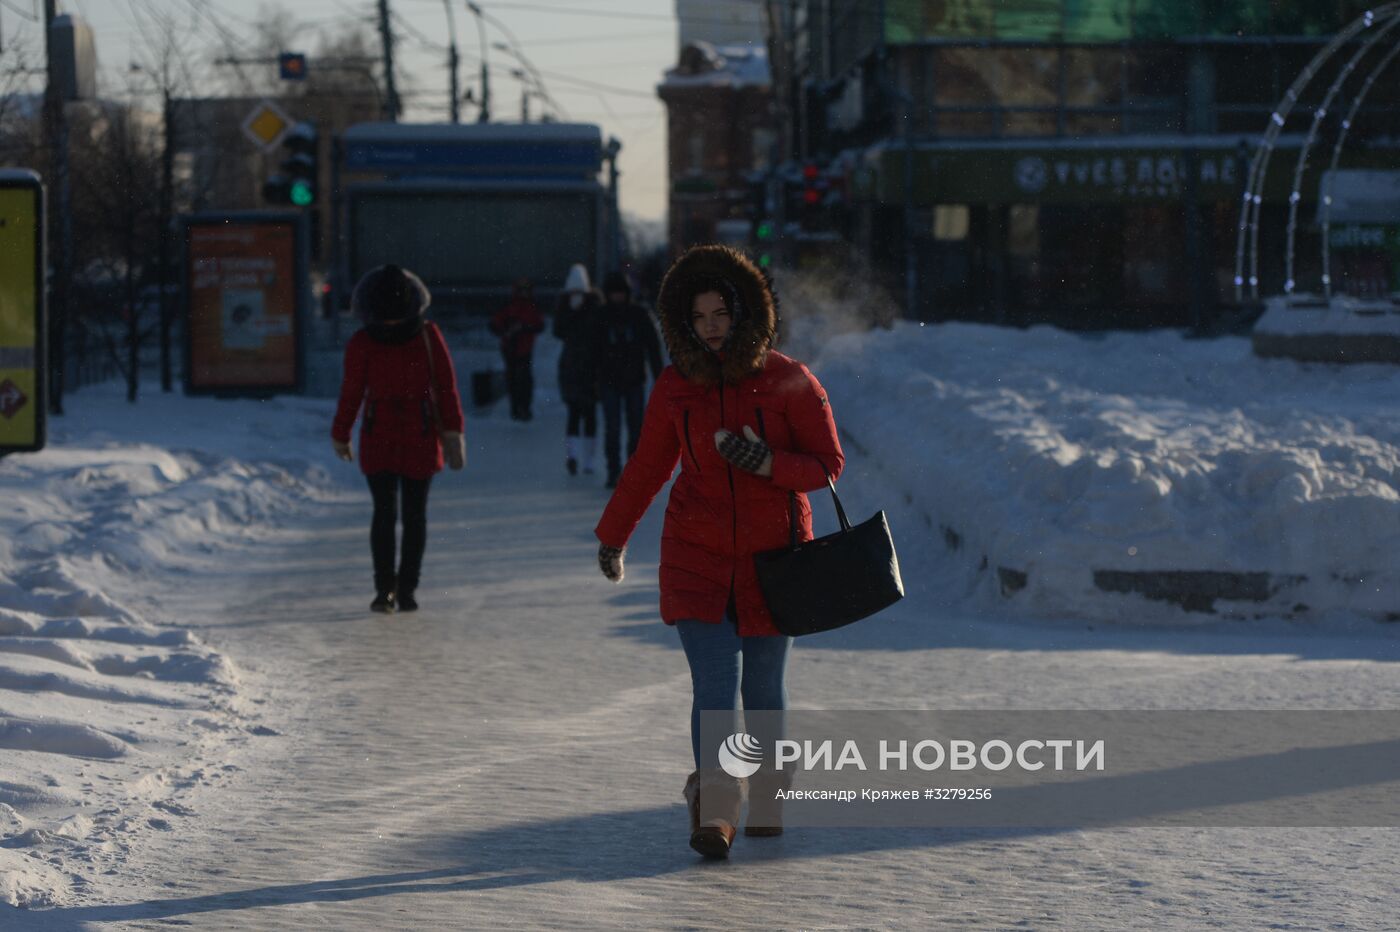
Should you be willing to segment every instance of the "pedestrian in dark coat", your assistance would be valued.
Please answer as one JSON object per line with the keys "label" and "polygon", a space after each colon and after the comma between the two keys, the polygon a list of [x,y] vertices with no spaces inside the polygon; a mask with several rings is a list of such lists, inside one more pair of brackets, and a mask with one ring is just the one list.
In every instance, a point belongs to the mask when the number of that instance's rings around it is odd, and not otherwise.
{"label": "pedestrian in dark coat", "polygon": [[596,354],[596,333],[601,297],[591,286],[586,268],[580,263],[571,267],[556,307],[552,334],[563,342],[558,371],[560,395],[566,406],[566,468],[571,475],[578,473],[581,460],[584,473],[592,473],[596,447],[598,394]]}
{"label": "pedestrian in dark coat", "polygon": [[532,286],[528,279],[522,278],[515,283],[512,300],[492,317],[490,324],[491,331],[500,337],[500,345],[505,367],[512,419],[527,421],[532,419],[532,404],[534,383],[532,369],[532,356],[536,335],[544,330],[544,320],[532,298]]}
{"label": "pedestrian in dark coat", "polygon": [[[423,317],[431,299],[428,289],[416,275],[393,264],[370,270],[353,289],[352,308],[366,324],[349,339],[345,353],[343,381],[331,433],[334,449],[343,460],[353,460],[350,444],[353,423],[360,417],[359,460],[374,499],[371,540],[376,596],[370,607],[377,612],[414,611],[426,538],[426,506],[431,478],[448,462],[457,470],[465,463],[464,420],[450,354],[440,329]],[[403,535],[399,564],[395,570],[395,534],[401,500]]]}
{"label": "pedestrian in dark coat", "polygon": [[[736,711],[740,694],[746,710],[783,710],[786,706],[785,668],[790,639],[777,631],[757,581],[753,554],[789,545],[791,497],[796,501],[798,539],[812,538],[808,493],[841,475],[845,460],[826,393],[807,367],[773,349],[777,324],[776,304],[764,274],[741,253],[721,245],[692,248],[672,266],[661,286],[657,311],[672,363],[662,372],[648,400],[640,439],[596,528],[600,567],[609,580],[621,580],[626,544],[649,505],[680,463],[680,472],[671,489],[661,539],[660,604],[662,619],[678,629],[693,679],[692,746],[696,767],[685,788],[692,819],[691,845],[708,856],[726,855],[737,825],[741,788],[718,764],[718,748],[699,747],[701,710]],[[776,834],[781,815],[774,803],[783,776],[765,768],[751,778],[749,835]]]}
{"label": "pedestrian in dark coat", "polygon": [[604,416],[604,444],[607,466],[607,488],[615,487],[621,468],[621,419],[625,412],[628,433],[627,456],[632,457],[639,441],[648,368],[654,381],[662,369],[662,357],[655,325],[648,309],[631,302],[631,289],[623,273],[611,272],[605,279],[604,290],[605,302],[599,315],[599,325],[596,332],[599,392]]}

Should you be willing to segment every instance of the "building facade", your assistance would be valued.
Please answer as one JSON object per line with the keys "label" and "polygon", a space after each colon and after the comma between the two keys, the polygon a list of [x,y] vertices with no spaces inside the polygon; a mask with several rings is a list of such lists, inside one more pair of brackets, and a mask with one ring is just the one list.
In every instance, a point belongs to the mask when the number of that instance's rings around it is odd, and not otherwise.
{"label": "building facade", "polygon": [[754,179],[763,177],[770,164],[776,139],[772,114],[772,96],[766,48],[754,45],[716,46],[697,41],[683,48],[677,66],[669,71],[657,91],[667,108],[668,124],[669,242],[673,253],[697,243],[721,241],[747,245],[751,227],[751,202]]}
{"label": "building facade", "polygon": [[[1097,326],[1205,325],[1235,304],[1234,271],[1238,207],[1255,147],[1289,86],[1336,32],[1366,11],[1364,2],[1289,0],[906,0],[806,0],[794,18],[791,146],[796,156],[844,166],[847,196],[830,218],[884,276],[893,293],[910,295],[910,317]],[[1264,189],[1261,278],[1275,291],[1283,290],[1282,243],[1295,167],[1314,112],[1329,86],[1326,80],[1309,87],[1278,141]],[[1377,81],[1352,130],[1348,168],[1397,167],[1400,101],[1395,81]],[[1300,287],[1319,277],[1315,223],[1300,228]],[[1316,216],[1317,167],[1302,185],[1301,217]],[[1359,60],[1358,73],[1382,57],[1385,45]]]}

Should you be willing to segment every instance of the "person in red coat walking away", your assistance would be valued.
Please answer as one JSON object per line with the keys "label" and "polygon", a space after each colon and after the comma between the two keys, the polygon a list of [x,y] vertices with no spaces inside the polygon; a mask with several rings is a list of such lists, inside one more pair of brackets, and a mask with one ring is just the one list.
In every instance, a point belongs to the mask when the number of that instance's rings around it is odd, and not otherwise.
{"label": "person in red coat walking away", "polygon": [[[412,611],[417,609],[416,593],[426,541],[426,511],[430,481],[446,462],[458,470],[465,464],[464,421],[451,357],[440,329],[423,317],[432,297],[419,277],[395,265],[385,265],[367,272],[353,290],[352,309],[366,324],[352,336],[346,347],[343,380],[331,433],[334,450],[344,461],[353,459],[350,443],[353,424],[360,415],[359,459],[373,498],[371,545],[376,595],[370,609],[381,612]],[[403,530],[400,561],[395,571],[395,537],[401,503]]]}
{"label": "person in red coat walking away", "polygon": [[[786,709],[785,671],[791,639],[777,631],[757,581],[753,554],[790,544],[791,500],[795,499],[799,540],[811,540],[811,513],[806,494],[839,477],[845,461],[825,391],[807,367],[773,349],[777,330],[776,303],[765,275],[740,252],[721,245],[693,247],[675,262],[662,283],[656,309],[672,363],[661,373],[648,400],[639,441],[596,528],[600,569],[613,582],[622,580],[626,544],[649,505],[680,463],[680,472],[670,492],[661,539],[660,608],[663,621],[677,628],[692,676],[692,748],[696,767],[684,788],[691,818],[691,846],[706,856],[727,856],[738,822],[744,786],[718,766],[718,748],[700,748],[700,713],[709,710],[736,712],[741,696],[744,710]],[[781,832],[779,793],[787,784],[769,765],[749,779],[751,805],[745,835],[772,835]],[[768,749],[780,735],[761,735],[749,727]]]}
{"label": "person in red coat walking away", "polygon": [[520,278],[515,284],[512,300],[493,315],[490,324],[492,332],[500,337],[500,346],[505,366],[512,420],[532,420],[531,410],[534,384],[532,369],[532,356],[536,335],[544,331],[544,319],[532,298],[532,286],[528,278]]}

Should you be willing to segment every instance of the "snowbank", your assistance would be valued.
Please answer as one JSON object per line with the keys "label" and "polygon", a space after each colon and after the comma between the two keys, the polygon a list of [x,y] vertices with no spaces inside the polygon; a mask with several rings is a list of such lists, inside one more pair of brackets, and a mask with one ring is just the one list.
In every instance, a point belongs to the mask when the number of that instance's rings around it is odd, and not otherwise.
{"label": "snowbank", "polygon": [[955,550],[976,589],[1034,613],[1129,621],[1190,618],[1181,608],[1251,615],[1396,617],[1400,607],[1400,445],[1400,382],[1390,366],[1341,367],[1256,358],[1247,339],[1190,340],[1171,332],[1079,336],[1045,327],[1022,331],[964,324],[929,326],[900,322],[891,329],[835,336],[813,360],[852,452],[875,460],[892,493],[888,504],[906,575]]}
{"label": "snowbank", "polygon": [[224,565],[306,503],[329,496],[328,403],[298,400],[225,401],[150,394],[131,407],[114,382],[69,396],[69,416],[51,421],[51,447],[42,453],[0,459],[0,817],[0,904],[35,906],[63,903],[97,871],[117,864],[141,831],[173,830],[171,818],[189,812],[178,800],[186,789],[221,778],[221,750],[232,735],[255,733],[257,718],[236,667],[161,608],[160,593],[207,567]]}

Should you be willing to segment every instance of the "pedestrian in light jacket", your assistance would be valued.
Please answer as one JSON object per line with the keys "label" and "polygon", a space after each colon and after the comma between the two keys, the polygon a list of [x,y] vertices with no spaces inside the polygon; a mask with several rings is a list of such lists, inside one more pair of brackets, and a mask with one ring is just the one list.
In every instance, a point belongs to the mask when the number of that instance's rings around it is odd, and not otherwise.
{"label": "pedestrian in light jacket", "polygon": [[[722,245],[693,247],[672,266],[661,286],[657,310],[672,363],[661,373],[647,403],[640,439],[596,528],[601,572],[614,582],[623,578],[625,547],[645,511],[680,463],[680,471],[670,492],[661,539],[660,608],[663,621],[676,627],[693,678],[692,749],[696,768],[684,788],[691,817],[691,846],[706,856],[726,856],[738,825],[742,786],[718,765],[718,748],[700,748],[700,712],[708,710],[735,711],[741,695],[745,710],[783,710],[786,706],[785,669],[791,639],[778,632],[757,581],[753,554],[790,544],[791,502],[795,498],[798,539],[812,538],[807,493],[840,476],[845,462],[826,392],[805,366],[773,349],[777,325],[776,305],[765,275],[742,254]],[[782,775],[766,767],[750,779],[750,813],[745,835],[772,835],[782,830],[776,791],[783,786]],[[701,819],[701,798],[712,817]]]}
{"label": "pedestrian in light jacket", "polygon": [[598,377],[596,357],[596,333],[601,297],[591,285],[586,268],[580,263],[570,268],[555,310],[552,334],[563,343],[558,366],[559,392],[566,406],[566,468],[570,475],[577,474],[581,463],[584,473],[592,473],[596,446],[598,398]]}
{"label": "pedestrian in light jacket", "polygon": [[[350,444],[353,424],[360,419],[359,461],[374,500],[371,536],[375,597],[370,607],[377,612],[414,611],[426,541],[427,498],[432,478],[448,462],[457,470],[465,463],[464,419],[449,351],[440,329],[423,317],[431,301],[429,290],[416,275],[393,264],[372,269],[355,285],[351,307],[365,323],[346,345],[343,381],[331,433],[334,450],[344,461],[354,459]],[[396,527],[401,513],[403,528],[401,551],[396,569]]]}

